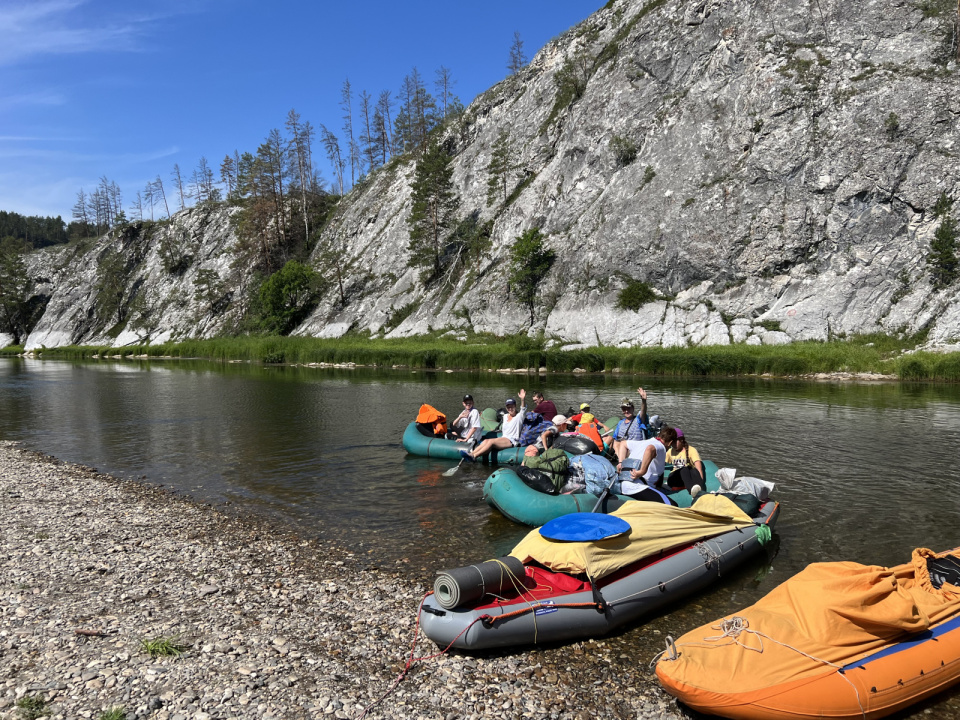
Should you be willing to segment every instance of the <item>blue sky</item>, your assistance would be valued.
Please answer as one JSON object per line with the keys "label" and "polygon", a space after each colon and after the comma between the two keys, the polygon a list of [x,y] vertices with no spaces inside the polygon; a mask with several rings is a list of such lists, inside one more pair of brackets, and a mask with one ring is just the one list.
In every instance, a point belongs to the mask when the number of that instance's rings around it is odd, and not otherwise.
{"label": "blue sky", "polygon": [[[188,175],[203,155],[216,170],[225,153],[254,151],[272,128],[281,128],[291,107],[316,127],[322,123],[339,134],[343,115],[338,106],[341,84],[348,77],[356,93],[366,89],[375,99],[382,90],[396,92],[414,65],[431,85],[439,66],[451,68],[455,91],[465,104],[507,75],[506,65],[515,30],[520,33],[528,59],[546,42],[602,7],[603,0],[488,0],[482,3],[424,0],[417,2],[307,2],[251,0],[0,0],[0,209],[30,215],[60,215],[68,222],[78,189],[93,190],[102,175],[120,184],[125,207],[157,173],[167,184],[175,162]],[[325,181],[333,181],[329,169],[322,166]]]}

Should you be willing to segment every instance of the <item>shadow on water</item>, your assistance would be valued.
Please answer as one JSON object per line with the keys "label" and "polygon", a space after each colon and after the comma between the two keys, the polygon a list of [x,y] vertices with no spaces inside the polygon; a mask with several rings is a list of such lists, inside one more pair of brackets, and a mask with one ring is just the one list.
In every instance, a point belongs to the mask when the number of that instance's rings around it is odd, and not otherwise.
{"label": "shadow on water", "polygon": [[[762,578],[746,567],[667,613],[609,639],[652,658],[666,634],[675,635],[749,604],[810,562],[844,560],[886,565],[905,563],[914,547],[948,548],[957,545],[960,495],[955,462],[960,444],[960,385],[819,383],[762,379],[710,380],[561,375],[535,377],[480,373],[344,370],[209,363],[200,361],[80,362],[4,359],[0,361],[0,438],[23,441],[29,447],[125,477],[145,477],[208,502],[222,503],[275,517],[276,521],[367,555],[373,565],[400,565],[415,579],[431,585],[435,570],[503,555],[527,532],[486,506],[480,492],[490,468],[467,465],[449,478],[442,475],[457,463],[408,457],[399,443],[402,432],[423,401],[454,414],[464,392],[473,392],[479,406],[500,406],[521,387],[542,389],[562,412],[588,399],[599,417],[615,415],[622,395],[634,395],[641,381],[650,394],[650,411],[681,427],[702,455],[738,472],[774,481],[783,510],[778,527],[782,548]],[[952,697],[935,705],[938,718],[957,701]]]}

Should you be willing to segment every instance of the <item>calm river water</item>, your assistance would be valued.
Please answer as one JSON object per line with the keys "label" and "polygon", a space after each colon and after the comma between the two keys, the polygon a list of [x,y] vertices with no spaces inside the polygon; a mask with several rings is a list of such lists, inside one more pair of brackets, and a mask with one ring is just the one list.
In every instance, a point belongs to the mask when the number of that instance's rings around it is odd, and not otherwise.
{"label": "calm river water", "polygon": [[[0,439],[21,440],[29,447],[123,477],[145,477],[215,504],[224,502],[269,515],[299,531],[336,541],[380,566],[397,565],[429,584],[434,570],[487,559],[508,551],[525,532],[483,503],[480,490],[489,470],[477,465],[462,469],[452,479],[441,476],[454,463],[408,457],[400,444],[401,433],[423,401],[454,414],[465,391],[473,392],[479,407],[500,406],[522,386],[541,389],[561,410],[587,400],[603,419],[614,414],[621,398],[643,383],[650,396],[650,411],[683,428],[701,454],[720,465],[777,483],[776,496],[782,503],[779,554],[726,579],[723,584],[666,615],[618,635],[617,641],[648,658],[661,648],[661,635],[676,634],[751,603],[810,562],[844,560],[891,565],[906,561],[915,546],[943,549],[960,545],[960,485],[956,466],[960,444],[960,385],[790,382],[759,379],[701,380],[570,375],[533,377],[496,374],[316,369],[179,361],[69,363],[58,361],[0,359]],[[954,717],[960,699],[941,698],[931,707],[937,717]]]}

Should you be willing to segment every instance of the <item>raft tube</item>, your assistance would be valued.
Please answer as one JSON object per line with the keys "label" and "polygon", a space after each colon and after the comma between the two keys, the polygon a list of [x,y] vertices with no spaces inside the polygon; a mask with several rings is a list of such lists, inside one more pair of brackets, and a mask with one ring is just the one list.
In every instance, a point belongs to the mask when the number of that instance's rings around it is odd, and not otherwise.
{"label": "raft tube", "polygon": [[[410,454],[425,457],[456,461],[461,461],[460,450],[467,449],[465,444],[443,438],[437,438],[425,435],[418,430],[416,422],[412,422],[405,429],[402,440],[403,447]],[[524,448],[510,448],[498,451],[492,461],[497,464],[520,464],[524,457]],[[483,435],[483,439],[499,437],[499,432],[489,431]],[[485,463],[490,462],[490,452],[479,460]]]}
{"label": "raft tube", "polygon": [[[443,608],[431,593],[420,606],[420,622],[425,634],[441,648],[454,647],[474,650],[546,643],[601,636],[620,626],[652,613],[715,582],[718,578],[762,552],[763,544],[770,534],[756,531],[737,529],[638,561],[597,582],[599,593],[606,606],[604,613],[597,609],[598,598],[588,584],[574,576],[538,569],[539,585],[552,589],[540,594],[535,601],[514,592],[491,603],[448,610]],[[773,529],[779,514],[779,503],[767,501],[760,510],[755,524]]]}
{"label": "raft tube", "polygon": [[[806,614],[815,618],[812,625],[796,620],[797,639],[790,643],[768,638],[770,620],[780,620],[777,606],[756,613],[766,599],[740,612],[741,636],[717,639],[717,629],[726,618],[702,626],[677,639],[671,651],[660,657],[655,671],[665,690],[695,710],[737,720],[874,720],[900,711],[960,682],[960,612],[955,611],[927,628],[893,637],[885,637],[899,617],[880,614],[875,630],[879,642],[863,657],[865,628],[858,627],[860,643],[844,643],[845,624],[853,624],[855,619],[845,619],[843,607],[806,598]],[[922,606],[903,600],[903,625],[914,621],[919,628],[935,603],[955,604],[954,586],[944,593],[914,575],[907,564],[889,569],[894,578],[884,577],[866,594],[883,608],[885,592],[908,594],[930,593],[932,601]],[[723,669],[744,667],[742,656],[760,651],[760,640],[763,644],[763,674],[751,673],[748,681],[732,688]],[[801,654],[823,667],[816,671],[795,661]],[[814,647],[822,648],[819,655],[828,654],[831,662],[805,653]],[[866,610],[858,604],[851,615],[857,620]],[[854,579],[850,580],[851,594],[862,589]],[[790,578],[774,592],[790,585],[796,578]],[[853,563],[833,563],[838,566],[858,567]],[[830,628],[829,636],[821,629]]]}
{"label": "raft tube", "polygon": [[[585,493],[553,495],[540,492],[528,486],[512,469],[503,468],[496,471],[486,480],[483,490],[483,496],[487,503],[512,521],[533,527],[539,527],[560,516],[576,512],[591,512],[598,499],[596,495]],[[717,467],[712,461],[704,460],[707,492],[719,491],[719,482],[716,477]],[[679,507],[691,507],[692,499],[688,491],[663,488],[662,492],[672,498]],[[622,495],[614,495],[601,511],[608,512],[633,499]]]}

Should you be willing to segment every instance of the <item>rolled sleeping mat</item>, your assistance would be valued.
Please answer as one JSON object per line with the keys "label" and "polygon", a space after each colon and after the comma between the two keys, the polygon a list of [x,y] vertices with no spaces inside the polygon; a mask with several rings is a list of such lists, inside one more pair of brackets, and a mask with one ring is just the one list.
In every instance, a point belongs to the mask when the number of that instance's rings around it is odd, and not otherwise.
{"label": "rolled sleeping mat", "polygon": [[552,442],[551,447],[563,450],[573,455],[596,454],[601,454],[601,449],[597,447],[595,442],[585,435],[579,434],[561,435]]}
{"label": "rolled sleeping mat", "polygon": [[526,577],[523,564],[519,559],[509,556],[464,567],[439,572],[434,585],[435,600],[444,608],[449,610],[480,599],[487,594],[502,594],[505,590],[524,584]]}

